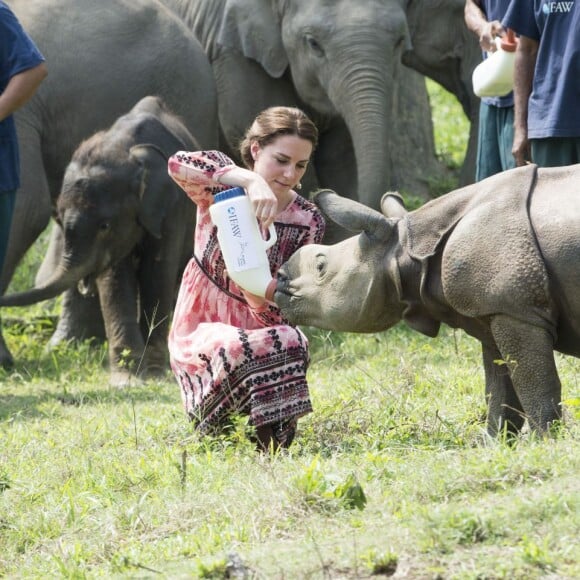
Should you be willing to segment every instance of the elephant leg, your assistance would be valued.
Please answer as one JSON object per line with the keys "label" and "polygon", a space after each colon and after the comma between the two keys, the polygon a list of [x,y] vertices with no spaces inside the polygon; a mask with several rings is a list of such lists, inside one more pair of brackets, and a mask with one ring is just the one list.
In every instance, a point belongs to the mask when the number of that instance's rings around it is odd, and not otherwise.
{"label": "elephant leg", "polygon": [[[144,244],[142,264],[139,271],[140,323],[142,336],[146,337],[146,352],[148,373],[153,376],[162,376],[169,369],[167,339],[171,314],[175,297],[175,291],[178,280],[179,259],[181,247],[178,236],[171,248],[166,240],[163,244],[165,251],[156,247],[160,243],[152,240]],[[182,229],[177,224],[178,220],[174,220],[175,227],[172,233],[179,236]]]}
{"label": "elephant leg", "polygon": [[[461,186],[473,183],[475,179],[475,172],[477,152],[479,118],[478,113],[476,113],[471,116],[468,140],[464,161],[461,169],[459,183]],[[478,107],[474,110],[478,111]]]}
{"label": "elephant leg", "polygon": [[136,277],[131,255],[97,278],[97,284],[109,348],[110,381],[114,386],[122,386],[130,383],[134,377],[144,372],[143,360],[145,347],[138,320],[138,291]]}
{"label": "elephant leg", "polygon": [[319,144],[314,154],[314,158],[318,177],[325,187],[335,190],[342,196],[351,199],[357,199],[357,166],[354,148],[349,130],[342,119],[335,119],[331,126],[327,127],[320,135]]}
{"label": "elephant leg", "polygon": [[490,327],[495,341],[509,370],[515,391],[520,401],[531,428],[541,433],[546,432],[551,423],[561,418],[561,385],[554,358],[554,341],[552,336],[547,330],[504,315],[493,316]]}
{"label": "elephant leg", "polygon": [[524,425],[525,417],[523,409],[519,399],[516,394],[507,366],[495,361],[500,361],[502,357],[497,348],[483,345],[482,349],[485,378],[486,398],[488,410],[487,421],[487,429],[490,436],[494,437],[505,429],[509,433],[517,434]]}
{"label": "elephant leg", "polygon": [[63,294],[61,310],[56,328],[49,342],[49,347],[54,347],[62,342],[75,341],[81,341],[94,338],[98,344],[104,342],[106,334],[100,303],[98,296],[83,296],[75,289],[70,289]]}

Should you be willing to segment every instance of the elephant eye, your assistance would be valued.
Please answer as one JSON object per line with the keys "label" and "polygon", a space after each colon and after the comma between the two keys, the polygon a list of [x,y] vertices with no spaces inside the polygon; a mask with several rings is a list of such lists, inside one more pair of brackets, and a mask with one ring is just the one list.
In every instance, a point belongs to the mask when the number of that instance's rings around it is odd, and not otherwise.
{"label": "elephant eye", "polygon": [[109,228],[111,227],[110,222],[107,221],[101,222],[99,226],[99,230],[102,232],[106,232],[111,229]]}
{"label": "elephant eye", "polygon": [[322,47],[316,39],[312,36],[308,34],[305,37],[306,42],[312,51],[318,55],[319,56],[324,56],[324,51]]}
{"label": "elephant eye", "polygon": [[316,267],[317,273],[321,276],[325,273],[327,265],[327,261],[325,256],[321,255],[317,255],[316,258]]}

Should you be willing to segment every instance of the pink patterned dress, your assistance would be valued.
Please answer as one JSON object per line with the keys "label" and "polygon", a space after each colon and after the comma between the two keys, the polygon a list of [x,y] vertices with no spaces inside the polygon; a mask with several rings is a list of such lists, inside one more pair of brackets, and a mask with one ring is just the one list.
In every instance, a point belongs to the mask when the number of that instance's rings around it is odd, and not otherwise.
{"label": "pink patterned dress", "polygon": [[[231,169],[233,162],[228,156],[216,151],[178,152],[168,160],[168,172],[198,206],[193,257],[184,271],[168,341],[171,367],[181,388],[182,399],[188,416],[202,433],[218,431],[234,413],[248,415],[253,426],[271,425],[280,445],[290,444],[298,418],[312,411],[306,378],[309,359],[307,338],[299,329],[290,325],[276,305],[269,302],[258,308],[251,308],[239,288],[227,275],[224,260],[218,244],[216,230],[210,218],[209,207],[213,201],[213,194],[229,188],[214,180]],[[324,220],[314,204],[295,193],[294,200],[276,217],[277,242],[267,251],[273,275],[298,248],[309,243],[320,243],[324,232]]]}

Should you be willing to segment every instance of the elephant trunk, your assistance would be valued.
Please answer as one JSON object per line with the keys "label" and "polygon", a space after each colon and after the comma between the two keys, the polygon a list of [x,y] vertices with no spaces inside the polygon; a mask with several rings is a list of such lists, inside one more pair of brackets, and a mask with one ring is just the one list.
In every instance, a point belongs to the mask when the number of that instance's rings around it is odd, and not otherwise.
{"label": "elephant trunk", "polygon": [[61,266],[49,280],[41,286],[25,291],[0,297],[0,306],[28,306],[57,296],[71,288],[90,272],[83,268],[75,268],[71,269]]}
{"label": "elephant trunk", "polygon": [[394,152],[392,148],[394,137],[392,129],[394,110],[394,86],[397,82],[393,78],[394,72],[382,62],[378,62],[374,67],[366,61],[364,66],[353,67],[336,76],[341,79],[341,85],[331,97],[348,127],[352,140],[357,166],[358,190],[358,201],[374,209],[379,209],[382,193],[398,185],[393,183],[394,169],[393,164]]}

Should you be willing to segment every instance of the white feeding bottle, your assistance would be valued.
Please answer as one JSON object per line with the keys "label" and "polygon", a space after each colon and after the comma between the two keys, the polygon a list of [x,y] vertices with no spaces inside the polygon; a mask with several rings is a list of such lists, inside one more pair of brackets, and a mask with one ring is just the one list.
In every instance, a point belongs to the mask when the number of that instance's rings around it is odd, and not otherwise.
{"label": "white feeding bottle", "polygon": [[514,32],[508,29],[505,38],[495,38],[497,50],[492,53],[475,68],[473,72],[472,78],[474,93],[480,97],[498,97],[507,95],[513,88],[513,75],[515,56],[515,52],[517,45]]}
{"label": "white feeding bottle", "polygon": [[277,240],[277,235],[273,223],[269,228],[269,240],[264,240],[259,229],[258,222],[252,209],[250,201],[243,188],[237,187],[217,193],[214,197],[214,202],[209,209],[211,218],[217,229],[217,237],[225,262],[229,277],[239,286],[252,294],[271,300],[275,291],[276,279],[272,277],[266,250],[272,246]]}

